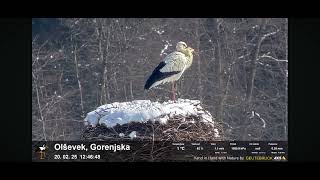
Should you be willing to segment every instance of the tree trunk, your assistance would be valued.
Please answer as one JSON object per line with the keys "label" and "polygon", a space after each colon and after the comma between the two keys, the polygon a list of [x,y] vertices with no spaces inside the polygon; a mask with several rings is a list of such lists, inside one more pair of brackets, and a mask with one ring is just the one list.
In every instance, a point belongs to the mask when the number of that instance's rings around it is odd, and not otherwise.
{"label": "tree trunk", "polygon": [[219,29],[221,25],[221,19],[216,19],[214,23],[215,24],[215,28],[214,30],[216,38],[217,49],[216,54],[217,52],[216,63],[216,68],[215,70],[216,74],[217,90],[215,96],[217,97],[218,101],[217,100],[218,103],[216,107],[216,115],[219,120],[222,120],[223,109],[222,106],[223,108],[222,102],[223,104],[223,67],[222,63],[223,59],[223,52],[222,45],[224,40],[222,36],[224,34],[220,33]]}
{"label": "tree trunk", "polygon": [[40,118],[41,118],[40,120],[42,124],[42,133],[45,141],[47,141],[46,134],[46,126],[44,117],[42,113],[42,106],[41,106],[39,93],[38,86],[38,76],[36,77],[33,73],[34,79],[34,81],[36,92],[37,101],[39,110]]}
{"label": "tree trunk", "polygon": [[[104,67],[102,79],[101,96],[100,100],[100,104],[106,104],[110,98],[108,83],[108,70],[107,65],[108,59],[106,54],[106,58],[104,58],[104,54],[102,42],[103,40],[103,22],[101,22],[99,37],[99,50],[100,58],[102,61]],[[108,28],[107,32],[108,30],[107,34],[106,53],[108,53],[109,45],[110,30]]]}
{"label": "tree trunk", "polygon": [[202,77],[201,74],[202,76],[201,67],[201,62],[200,51],[199,53],[200,49],[200,35],[199,31],[200,27],[201,19],[197,19],[196,22],[196,36],[195,34],[196,42],[197,42],[196,45],[196,52],[198,52],[198,56],[196,57],[197,61],[198,79],[198,87],[199,91],[198,96],[199,99],[202,103],[203,93]]}
{"label": "tree trunk", "polygon": [[81,116],[84,117],[84,115],[85,111],[84,113],[83,97],[82,87],[80,79],[79,71],[78,66],[77,53],[77,49],[75,44],[74,46],[74,50],[73,48],[74,54],[74,60],[76,73],[77,83],[78,81],[78,86],[80,94],[80,104],[81,112]]}
{"label": "tree trunk", "polygon": [[266,19],[262,19],[261,26],[259,33],[259,37],[255,48],[254,51],[254,56],[251,60],[250,67],[251,73],[250,71],[249,79],[247,87],[246,99],[248,103],[250,103],[252,99],[253,90],[254,86],[254,82],[256,74],[256,62],[259,56],[259,55],[261,44],[264,39],[263,34],[262,36],[262,31],[264,31],[266,24]]}

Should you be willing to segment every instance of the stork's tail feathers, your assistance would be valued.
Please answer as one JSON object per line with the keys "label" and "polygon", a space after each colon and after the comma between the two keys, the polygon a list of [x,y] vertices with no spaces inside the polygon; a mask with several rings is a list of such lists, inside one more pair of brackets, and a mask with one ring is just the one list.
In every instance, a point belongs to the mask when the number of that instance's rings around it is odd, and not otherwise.
{"label": "stork's tail feathers", "polygon": [[167,78],[173,75],[180,73],[180,71],[164,72],[164,73],[159,70],[164,67],[166,65],[165,62],[161,62],[154,70],[146,82],[144,89],[147,90],[151,89],[152,87],[155,83],[160,84],[162,83],[157,83],[158,82],[162,81]]}

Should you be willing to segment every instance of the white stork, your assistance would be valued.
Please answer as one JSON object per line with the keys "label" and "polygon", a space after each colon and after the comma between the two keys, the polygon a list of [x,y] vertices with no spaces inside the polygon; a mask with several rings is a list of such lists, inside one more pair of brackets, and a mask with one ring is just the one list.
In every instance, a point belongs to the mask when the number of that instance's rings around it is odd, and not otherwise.
{"label": "white stork", "polygon": [[154,70],[146,82],[144,89],[148,90],[154,87],[168,82],[172,82],[172,97],[175,102],[175,82],[179,79],[186,69],[187,69],[192,65],[194,48],[188,47],[186,43],[181,41],[179,42],[178,42],[176,46],[176,50],[165,57]]}

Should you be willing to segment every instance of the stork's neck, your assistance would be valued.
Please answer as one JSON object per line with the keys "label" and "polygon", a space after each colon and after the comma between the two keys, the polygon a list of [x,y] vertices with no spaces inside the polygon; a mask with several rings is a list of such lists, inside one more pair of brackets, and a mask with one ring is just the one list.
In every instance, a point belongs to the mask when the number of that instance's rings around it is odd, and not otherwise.
{"label": "stork's neck", "polygon": [[191,52],[187,52],[185,53],[187,61],[186,66],[186,68],[188,68],[192,65],[193,59],[193,54]]}

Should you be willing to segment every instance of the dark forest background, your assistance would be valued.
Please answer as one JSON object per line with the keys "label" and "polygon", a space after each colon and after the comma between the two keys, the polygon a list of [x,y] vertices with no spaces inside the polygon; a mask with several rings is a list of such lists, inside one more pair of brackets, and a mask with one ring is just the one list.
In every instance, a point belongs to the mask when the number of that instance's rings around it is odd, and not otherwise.
{"label": "dark forest background", "polygon": [[194,57],[193,65],[184,74],[177,84],[179,98],[199,99],[204,107],[211,112],[217,122],[222,125],[224,140],[287,140],[288,128],[287,116],[288,74],[288,20],[283,18],[200,18],[169,18],[157,19],[87,18],[75,18],[71,19],[57,18],[32,19],[32,140],[78,140],[84,127],[83,120],[88,112],[103,104],[141,99],[149,99],[153,101],[165,101],[170,99],[170,84],[163,85],[158,88],[148,92],[143,89],[145,81],[158,63],[168,54],[174,50],[177,41],[184,41],[198,52],[199,56]]}

